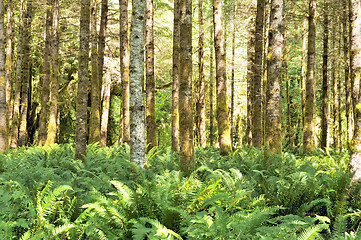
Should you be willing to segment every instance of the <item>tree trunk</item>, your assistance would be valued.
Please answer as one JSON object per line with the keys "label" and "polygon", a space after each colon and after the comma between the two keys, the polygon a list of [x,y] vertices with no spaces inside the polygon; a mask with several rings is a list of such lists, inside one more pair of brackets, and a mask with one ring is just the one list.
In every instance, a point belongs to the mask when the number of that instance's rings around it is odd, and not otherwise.
{"label": "tree trunk", "polygon": [[6,37],[6,60],[5,64],[6,88],[7,95],[6,93],[7,115],[7,126],[8,132],[7,141],[7,145],[10,146],[11,141],[11,137],[13,126],[12,128],[13,114],[13,107],[14,101],[13,90],[13,78],[14,74],[13,55],[13,32],[12,34],[13,16],[12,12],[13,10],[13,1],[9,0],[7,2],[7,14]]}
{"label": "tree trunk", "polygon": [[130,48],[130,123],[131,121],[130,130],[130,159],[143,168],[146,163],[146,153],[145,130],[145,111],[143,91],[144,75],[144,53],[145,33],[144,24],[145,26],[146,8],[146,4],[145,0],[133,0],[132,5],[131,35]]}
{"label": "tree trunk", "polygon": [[51,55],[50,57],[52,47],[51,44],[52,37],[52,33],[51,28],[52,28],[53,6],[53,0],[47,0],[46,5],[46,21],[45,30],[46,34],[45,39],[45,46],[43,58],[43,77],[41,95],[41,107],[39,125],[38,143],[41,147],[45,144],[47,137],[48,116],[49,112],[49,104],[50,86],[50,82],[51,68],[50,70],[51,62]]}
{"label": "tree trunk", "polygon": [[[305,115],[306,95],[306,70],[307,68],[306,63],[307,43],[307,33],[306,29],[307,25],[307,15],[306,13],[303,15],[302,24],[302,41],[301,60],[301,88],[302,108],[302,127],[304,127],[305,123]],[[303,0],[303,6],[306,12],[307,4],[307,0]]]}
{"label": "tree trunk", "polygon": [[60,73],[59,66],[59,38],[58,34],[59,18],[59,0],[53,0],[54,4],[52,26],[52,55],[51,59],[52,63],[51,84],[50,95],[51,93],[51,100],[49,114],[48,130],[46,144],[51,145],[55,143],[57,134],[58,126],[57,120],[58,112],[58,98],[59,84],[58,82]]}
{"label": "tree trunk", "polygon": [[232,47],[231,66],[231,103],[230,124],[231,132],[230,130],[231,145],[233,148],[234,144],[234,136],[236,132],[235,130],[234,117],[234,110],[235,106],[234,101],[235,95],[234,97],[235,91],[235,51],[236,45],[235,47],[236,31],[236,7],[235,5],[233,10],[232,33]]}
{"label": "tree trunk", "polygon": [[[342,72],[341,67],[338,72],[337,85],[338,97],[337,101],[338,105],[337,107],[338,121],[338,152],[341,153],[342,151],[343,146],[342,139],[342,102],[341,98],[342,98],[341,79],[342,74],[340,73]],[[339,56],[342,56],[341,50],[342,42],[342,26],[341,28],[342,22],[340,22],[340,20],[343,21],[340,18],[340,16],[338,16],[338,25],[339,43],[338,52]]]}
{"label": "tree trunk", "polygon": [[80,159],[84,161],[84,156],[86,155],[87,133],[87,105],[88,93],[87,95],[88,82],[89,72],[88,74],[89,56],[89,39],[90,31],[89,27],[90,23],[90,0],[81,0],[80,21],[80,27],[79,58],[78,81],[77,97],[76,110],[76,135],[75,158]]}
{"label": "tree trunk", "polygon": [[217,96],[217,112],[218,134],[218,138],[220,149],[220,153],[225,156],[231,150],[230,129],[228,117],[227,93],[226,76],[226,65],[225,50],[223,29],[222,20],[222,0],[214,0],[213,14],[214,24],[214,32],[215,34],[214,39],[215,43],[216,65],[216,74]]}
{"label": "tree trunk", "polygon": [[196,106],[197,114],[197,126],[199,142],[201,147],[204,148],[206,147],[206,135],[205,112],[205,87],[204,64],[204,30],[203,7],[203,0],[199,0],[199,14],[198,18],[199,22],[199,26],[198,59],[199,72],[198,87],[198,97]]}
{"label": "tree trunk", "polygon": [[[108,123],[109,110],[110,92],[110,84],[104,85],[103,82],[104,57],[105,46],[106,40],[107,22],[108,6],[108,0],[101,0],[101,12],[100,29],[99,34],[98,57],[98,82],[99,86],[102,90],[102,94],[103,98],[101,118],[100,137],[100,146],[106,146],[107,129]],[[105,88],[103,92],[102,85],[104,89]]]}
{"label": "tree trunk", "polygon": [[145,45],[146,51],[146,113],[147,135],[147,153],[153,148],[157,146],[157,138],[155,101],[155,90],[154,67],[154,38],[153,27],[154,17],[153,0],[146,0],[146,41]]}
{"label": "tree trunk", "polygon": [[21,92],[22,69],[23,57],[24,57],[23,46],[24,39],[23,38],[24,22],[24,18],[23,14],[24,10],[24,0],[21,0],[20,3],[19,25],[19,29],[17,51],[16,74],[14,92],[14,100],[13,113],[12,132],[10,148],[17,148],[18,144],[19,131],[20,119],[20,101],[21,96],[20,92]]}
{"label": "tree trunk", "polygon": [[[255,57],[255,22],[254,18],[251,18],[248,29],[249,29],[247,48],[247,122],[246,135],[245,133],[246,139],[246,144],[251,145],[252,145],[252,128],[253,130],[252,121],[252,117],[253,113],[252,112],[254,98],[253,85],[253,79],[254,77],[253,72]],[[255,8],[252,4],[252,8],[251,13],[253,13],[255,9]]]}
{"label": "tree trunk", "polygon": [[180,169],[187,174],[190,174],[194,167],[194,159],[193,136],[193,123],[192,100],[192,0],[180,0],[180,55],[179,96],[179,123],[180,145]]}
{"label": "tree trunk", "polygon": [[4,4],[3,0],[0,0],[0,151],[1,153],[5,151],[6,150],[8,146],[7,133],[7,110],[6,93],[6,89],[5,66],[5,39],[4,16]]}
{"label": "tree trunk", "polygon": [[323,72],[322,85],[322,111],[321,120],[322,118],[321,125],[321,148],[325,150],[328,146],[327,142],[328,138],[328,83],[328,70],[327,72],[328,66],[328,41],[329,37],[328,28],[328,21],[329,23],[328,16],[328,0],[324,0],[324,7],[323,16],[324,20],[323,25],[324,29],[323,44],[323,61],[322,68]]}
{"label": "tree trunk", "polygon": [[130,59],[129,44],[129,38],[128,34],[129,30],[128,23],[128,0],[119,0],[120,10],[120,63],[122,86],[122,118],[121,129],[124,130],[120,133],[121,137],[121,144],[125,142],[129,144],[130,142],[130,115],[129,106],[130,95],[129,72],[129,63]]}
{"label": "tree trunk", "polygon": [[30,49],[31,37],[32,10],[32,0],[27,0],[27,10],[25,18],[24,31],[24,51],[23,66],[23,70],[21,94],[20,122],[19,131],[19,135],[18,146],[24,146],[27,142],[27,122],[28,112],[29,90],[29,83],[31,80],[32,75],[30,71],[31,65]]}
{"label": "tree trunk", "polygon": [[105,147],[107,142],[108,124],[109,117],[110,101],[111,83],[111,79],[108,73],[105,76],[105,82],[103,83],[103,87],[102,91],[103,93],[102,110],[101,127],[101,131],[100,146],[101,146]]}
{"label": "tree trunk", "polygon": [[[212,147],[214,142],[213,127],[213,117],[214,113],[213,106],[213,94],[214,90],[213,77],[213,52],[214,46],[213,44],[210,44],[210,86],[209,90],[210,94],[209,93],[210,109],[210,127],[209,138],[210,144]],[[212,43],[214,41],[213,36],[213,29],[211,26],[211,32],[210,36],[211,40],[209,41]]]}
{"label": "tree trunk", "polygon": [[91,143],[100,142],[100,118],[101,90],[101,86],[99,81],[99,77],[98,68],[99,68],[98,61],[99,56],[98,55],[98,40],[97,31],[98,9],[98,0],[92,0],[91,9],[91,31],[90,35],[91,39],[91,82],[91,109],[89,125],[89,142]]}
{"label": "tree trunk", "polygon": [[349,62],[350,64],[349,39],[349,22],[348,24],[349,7],[348,0],[343,0],[342,5],[343,3],[343,16],[342,20],[343,32],[342,30],[343,36],[343,40],[344,62],[345,62],[344,69],[345,73],[344,75],[344,79],[346,98],[346,109],[347,129],[347,145],[349,149],[353,135],[353,115],[351,93],[351,86],[350,69]]}
{"label": "tree trunk", "polygon": [[355,107],[355,129],[354,133],[353,142],[350,164],[351,172],[355,173],[353,180],[357,181],[361,179],[361,99],[358,98],[358,87],[360,79],[361,61],[361,51],[359,45],[361,41],[361,0],[350,0],[350,13],[351,37],[350,41],[351,45],[351,50],[350,54],[351,58],[350,64],[351,72],[351,82],[353,82],[353,100],[358,101],[353,103]]}
{"label": "tree trunk", "polygon": [[281,105],[281,89],[282,63],[283,43],[284,39],[283,32],[283,24],[284,20],[283,18],[284,0],[271,0],[271,14],[270,21],[269,42],[267,64],[267,73],[268,78],[267,83],[267,88],[266,115],[265,138],[266,142],[265,143],[271,152],[278,153],[282,153],[282,122],[281,118],[282,114]]}
{"label": "tree trunk", "polygon": [[314,99],[315,94],[314,90],[315,72],[315,50],[316,28],[316,0],[309,0],[309,19],[308,17],[309,28],[308,37],[307,72],[305,99],[305,116],[304,125],[303,148],[304,152],[312,152],[314,149]]}
{"label": "tree trunk", "polygon": [[335,46],[336,38],[336,32],[334,27],[332,30],[332,34],[331,49],[335,49],[332,54],[332,59],[331,76],[332,82],[333,108],[333,145],[336,152],[338,149],[338,133],[339,135],[338,128],[338,106],[337,102],[338,100],[337,91],[337,87],[338,81],[336,78],[336,61],[337,55],[335,50],[336,50],[336,44]]}
{"label": "tree trunk", "polygon": [[179,51],[180,51],[179,47],[180,38],[179,40],[180,28],[179,22],[180,20],[180,0],[174,0],[174,12],[173,35],[173,75],[172,98],[172,150],[177,152],[180,150],[179,147],[179,67],[180,63],[179,56]]}
{"label": "tree trunk", "polygon": [[265,4],[265,0],[257,0],[257,8],[255,28],[255,58],[253,66],[253,98],[252,121],[252,145],[258,148],[261,148],[263,141],[262,112],[262,94],[261,90],[262,82],[262,66],[263,44],[263,40],[264,38],[263,33],[264,11]]}

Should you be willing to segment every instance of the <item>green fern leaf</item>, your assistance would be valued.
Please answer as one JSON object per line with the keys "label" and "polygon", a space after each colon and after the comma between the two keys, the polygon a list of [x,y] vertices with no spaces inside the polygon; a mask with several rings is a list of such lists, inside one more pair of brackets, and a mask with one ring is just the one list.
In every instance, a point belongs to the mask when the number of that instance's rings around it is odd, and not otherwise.
{"label": "green fern leaf", "polygon": [[316,239],[314,238],[319,235],[317,234],[326,227],[323,225],[315,225],[317,226],[313,226],[309,227],[302,232],[298,238],[298,240],[309,240]]}
{"label": "green fern leaf", "polygon": [[59,226],[57,227],[52,230],[52,236],[54,237],[58,235],[66,232],[75,227],[75,225],[71,224],[65,224],[61,226]]}

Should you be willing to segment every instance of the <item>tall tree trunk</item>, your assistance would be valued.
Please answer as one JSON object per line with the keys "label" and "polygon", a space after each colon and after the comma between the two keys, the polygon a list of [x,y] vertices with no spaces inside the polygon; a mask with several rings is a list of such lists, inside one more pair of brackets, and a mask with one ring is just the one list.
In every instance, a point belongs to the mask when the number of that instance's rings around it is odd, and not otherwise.
{"label": "tall tree trunk", "polygon": [[333,128],[333,145],[336,152],[338,149],[338,133],[339,135],[338,128],[338,106],[337,102],[338,100],[337,91],[337,87],[338,81],[336,78],[336,68],[337,70],[336,63],[337,54],[336,51],[336,32],[334,27],[332,30],[332,34],[331,49],[335,49],[334,50],[332,54],[332,59],[331,76],[332,82],[333,108],[333,123],[334,121]]}
{"label": "tall tree trunk", "polygon": [[[307,68],[306,63],[307,43],[307,34],[306,30],[307,24],[307,14],[305,13],[302,18],[302,40],[301,59],[301,88],[302,108],[302,127],[304,127],[305,123],[305,115],[306,95],[306,70]],[[303,6],[306,13],[307,4],[307,0],[303,0]]]}
{"label": "tall tree trunk", "polygon": [[51,84],[50,95],[51,93],[51,99],[49,114],[48,130],[46,144],[49,145],[54,144],[56,141],[57,132],[58,128],[57,118],[58,114],[58,97],[59,85],[58,81],[60,72],[59,67],[59,38],[58,34],[59,18],[59,0],[53,0],[54,7],[53,11],[52,30],[52,52],[51,59],[52,63]]}
{"label": "tall tree trunk", "polygon": [[87,133],[87,98],[88,79],[89,75],[88,71],[89,59],[89,41],[90,31],[89,27],[90,23],[90,0],[81,0],[80,21],[80,27],[79,58],[78,81],[77,97],[76,110],[76,135],[75,158],[80,159],[84,161],[84,156],[86,155]]}
{"label": "tall tree trunk", "polygon": [[[341,78],[342,76],[341,71],[342,73],[341,67],[338,72],[337,84],[337,88],[338,94],[337,93],[338,99],[337,98],[338,107],[337,105],[338,123],[338,152],[341,153],[342,151],[343,146],[342,139],[342,102],[341,97],[342,99]],[[338,15],[338,21],[337,19],[338,25],[339,43],[338,52],[339,56],[342,56],[341,50],[342,42],[342,28],[341,26],[342,24],[340,15]]]}
{"label": "tall tree trunk", "polygon": [[[253,130],[252,121],[252,108],[254,99],[253,86],[253,79],[254,77],[253,72],[255,57],[255,24],[254,18],[251,18],[248,29],[249,29],[247,48],[247,121],[246,136],[246,144],[251,145],[252,145],[252,128]],[[254,8],[252,6],[252,13],[254,12]]]}
{"label": "tall tree trunk", "polygon": [[347,130],[347,145],[349,149],[351,142],[353,135],[353,112],[352,108],[351,87],[350,66],[349,67],[350,59],[350,55],[349,46],[350,42],[349,37],[349,25],[348,21],[349,9],[349,4],[348,0],[343,0],[342,4],[343,6],[343,16],[342,21],[343,31],[343,40],[344,62],[345,62],[344,69],[345,73],[344,75],[344,79],[346,98],[346,108]]}
{"label": "tall tree trunk", "polygon": [[23,66],[23,70],[21,94],[20,122],[19,130],[19,134],[18,145],[23,147],[27,142],[27,123],[28,111],[29,91],[29,83],[31,80],[32,75],[30,71],[31,65],[30,51],[31,35],[32,11],[32,0],[27,0],[27,9],[25,17],[24,32],[24,51]]}
{"label": "tall tree trunk", "polygon": [[130,94],[129,71],[130,58],[129,45],[129,38],[128,34],[129,30],[128,23],[128,0],[119,0],[120,10],[120,66],[121,70],[122,92],[122,118],[121,129],[124,130],[120,133],[121,137],[121,144],[125,142],[130,144],[130,113],[129,109],[130,103]]}
{"label": "tall tree trunk", "polygon": [[89,142],[91,143],[100,142],[100,104],[101,104],[100,100],[101,96],[101,86],[99,81],[98,70],[99,66],[98,65],[98,40],[97,31],[98,9],[98,0],[92,0],[91,7],[91,30],[90,34],[91,48],[91,91],[91,108],[89,126]]}
{"label": "tall tree trunk", "polygon": [[103,84],[103,88],[102,90],[103,94],[102,108],[101,127],[101,131],[100,146],[106,146],[107,141],[108,125],[109,116],[110,102],[111,83],[111,79],[108,73],[105,76],[105,80]]}
{"label": "tall tree trunk", "polygon": [[305,102],[305,116],[304,125],[303,148],[304,152],[312,152],[314,149],[314,102],[315,94],[314,90],[315,72],[315,50],[316,28],[316,0],[309,0],[309,16],[308,21],[309,25],[308,40],[308,51],[307,58],[308,56],[307,67],[306,92],[305,93],[306,97]]}
{"label": "tall tree trunk", "polygon": [[235,47],[236,31],[236,11],[237,9],[235,4],[233,11],[232,32],[232,47],[231,66],[231,103],[230,124],[231,132],[230,130],[231,145],[233,148],[234,144],[234,136],[236,132],[235,130],[234,117],[234,110],[235,106],[234,101],[235,95],[234,97],[235,91],[235,51],[236,45]]}
{"label": "tall tree trunk", "polygon": [[271,152],[280,153],[282,152],[282,122],[281,118],[282,114],[281,105],[281,89],[282,63],[283,43],[284,39],[283,32],[283,24],[284,20],[283,18],[284,0],[271,0],[271,14],[270,21],[269,42],[267,64],[267,69],[268,75],[267,85],[266,120],[265,143]]}
{"label": "tall tree trunk", "polygon": [[146,8],[146,4],[145,0],[133,0],[132,3],[131,36],[130,47],[130,123],[131,121],[130,130],[130,159],[143,168],[146,163],[146,153],[145,130],[145,111],[143,91],[144,75],[144,53],[145,33],[144,24],[145,26]]}
{"label": "tall tree trunk", "polygon": [[0,0],[0,151],[1,153],[5,151],[6,150],[8,146],[7,133],[7,110],[6,93],[6,89],[5,66],[5,39],[4,16],[4,4],[3,0]]}
{"label": "tall tree trunk", "polygon": [[[214,53],[213,52],[214,46],[213,44],[210,44],[210,85],[209,90],[210,112],[210,127],[209,138],[210,144],[212,147],[214,142],[213,127],[213,117],[214,113],[213,106],[213,94],[214,90],[213,77],[213,57]],[[211,40],[209,41],[212,43],[214,41],[213,36],[213,29],[211,26],[211,32],[210,36]]]}
{"label": "tall tree trunk", "polygon": [[[103,101],[102,106],[100,134],[100,146],[106,146],[106,142],[107,130],[109,110],[110,92],[110,84],[104,85],[103,82],[104,57],[105,46],[106,40],[107,22],[108,18],[107,19],[108,9],[108,0],[101,0],[101,12],[100,29],[99,34],[98,57],[98,80],[99,86],[102,90]],[[104,87],[104,92],[103,90]]]}
{"label": "tall tree trunk", "polygon": [[328,0],[324,0],[324,7],[323,16],[324,20],[323,25],[324,29],[323,44],[323,63],[322,68],[323,72],[322,85],[322,111],[321,120],[322,118],[321,127],[321,148],[326,149],[328,144],[327,145],[328,135],[328,70],[328,41],[329,37],[328,28],[328,21],[329,23],[328,16]]}
{"label": "tall tree trunk", "polygon": [[19,29],[17,51],[16,74],[14,92],[14,101],[13,112],[12,133],[10,147],[13,148],[17,148],[18,144],[19,131],[20,119],[20,103],[21,93],[20,95],[21,89],[22,70],[23,56],[23,46],[24,38],[23,40],[24,20],[24,0],[21,0],[20,3],[19,25]]}
{"label": "tall tree trunk", "polygon": [[45,45],[43,59],[43,77],[41,95],[41,109],[40,113],[39,128],[38,143],[41,147],[45,144],[47,137],[48,116],[49,112],[49,104],[50,86],[50,82],[51,68],[50,70],[51,62],[51,53],[52,45],[51,47],[52,33],[51,29],[52,27],[53,5],[53,0],[47,0],[46,5],[46,19],[45,30],[46,34],[45,39]]}
{"label": "tall tree trunk", "polygon": [[222,17],[222,0],[214,0],[213,12],[214,24],[214,39],[215,43],[216,65],[216,74],[217,96],[217,113],[218,133],[218,137],[220,149],[220,153],[225,156],[231,150],[230,129],[228,117],[227,92],[226,79],[226,65],[225,50],[223,30]]}
{"label": "tall tree trunk", "polygon": [[146,51],[146,113],[147,135],[147,153],[153,148],[157,146],[156,110],[155,109],[155,90],[154,67],[154,36],[153,29],[154,15],[153,0],[146,0],[146,41],[145,45]]}
{"label": "tall tree trunk", "polygon": [[353,145],[351,149],[352,152],[350,164],[351,168],[351,172],[355,173],[353,180],[361,180],[361,99],[358,98],[358,87],[360,79],[361,69],[361,51],[359,45],[361,41],[361,0],[350,0],[350,13],[351,37],[350,41],[351,45],[351,49],[350,53],[351,59],[350,63],[351,73],[351,82],[353,82],[353,99],[358,102],[353,102],[354,106],[355,114],[355,128],[353,140]]}
{"label": "tall tree trunk", "polygon": [[179,50],[180,56],[179,95],[179,123],[180,145],[180,169],[188,175],[194,167],[194,159],[193,136],[193,123],[192,100],[192,0],[180,0],[180,52]]}
{"label": "tall tree trunk", "polygon": [[267,97],[266,95],[267,91],[267,79],[268,81],[267,73],[268,75],[267,68],[267,58],[269,42],[269,36],[268,38],[269,33],[270,21],[270,2],[269,0],[265,0],[264,14],[263,23],[263,47],[262,68],[262,75],[261,79],[262,83],[261,82],[262,88],[261,92],[262,98],[262,115],[261,113],[262,119],[262,138],[263,136],[262,143],[266,142],[265,141],[265,133],[266,129],[265,125],[266,121],[265,116],[267,111],[266,107]]}
{"label": "tall tree trunk", "polygon": [[8,131],[7,142],[8,146],[10,146],[11,140],[12,129],[13,111],[14,98],[13,93],[13,77],[14,73],[13,56],[13,35],[12,30],[13,20],[13,1],[9,0],[7,2],[7,10],[6,41],[6,64],[5,62],[6,89],[7,95],[6,93],[7,115],[7,127]]}
{"label": "tall tree trunk", "polygon": [[206,147],[206,135],[205,112],[205,87],[204,64],[204,30],[203,7],[203,0],[199,0],[199,14],[198,18],[199,22],[199,26],[198,59],[199,72],[198,87],[198,97],[196,106],[197,114],[197,126],[199,142],[201,147],[204,148]]}
{"label": "tall tree trunk", "polygon": [[179,37],[180,33],[180,27],[179,23],[180,19],[180,0],[174,0],[174,11],[173,34],[173,75],[172,98],[172,150],[177,152],[180,150],[179,147],[179,68],[180,62],[179,57],[180,45],[179,47],[180,39]]}
{"label": "tall tree trunk", "polygon": [[263,41],[264,37],[263,32],[264,12],[265,4],[265,0],[257,0],[257,7],[255,29],[255,58],[253,66],[253,98],[252,121],[252,145],[258,148],[262,147],[263,141],[262,113],[262,94],[261,90],[262,82],[262,65],[263,45]]}

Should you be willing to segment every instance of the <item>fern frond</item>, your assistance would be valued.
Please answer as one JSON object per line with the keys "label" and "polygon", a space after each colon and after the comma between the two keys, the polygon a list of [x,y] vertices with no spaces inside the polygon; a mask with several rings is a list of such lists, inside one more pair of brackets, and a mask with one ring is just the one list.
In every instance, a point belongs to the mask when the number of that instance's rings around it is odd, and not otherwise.
{"label": "fern frond", "polygon": [[26,240],[30,239],[31,235],[31,231],[30,230],[26,232],[21,236],[20,240]]}
{"label": "fern frond", "polygon": [[319,235],[318,233],[326,227],[323,225],[315,225],[317,226],[313,226],[309,227],[302,232],[298,237],[297,239],[300,240],[310,240],[315,239],[315,237]]}
{"label": "fern frond", "polygon": [[66,232],[75,227],[75,225],[71,224],[65,224],[60,226],[59,226],[53,229],[52,232],[52,236],[54,237],[65,232]]}
{"label": "fern frond", "polygon": [[118,181],[112,180],[114,181],[110,181],[118,191],[118,192],[123,199],[122,199],[127,205],[131,205],[131,199],[133,198],[133,194],[131,189],[129,187],[122,183]]}

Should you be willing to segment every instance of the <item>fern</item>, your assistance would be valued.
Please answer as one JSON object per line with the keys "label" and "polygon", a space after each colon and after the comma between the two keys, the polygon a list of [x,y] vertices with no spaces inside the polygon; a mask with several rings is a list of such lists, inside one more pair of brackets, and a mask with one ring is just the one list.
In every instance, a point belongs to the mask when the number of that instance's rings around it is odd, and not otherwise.
{"label": "fern", "polygon": [[322,225],[315,225],[317,226],[312,226],[306,229],[298,236],[297,240],[312,240],[316,238],[316,237],[320,237],[318,233],[326,227]]}

